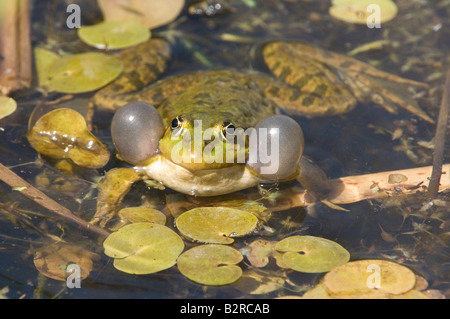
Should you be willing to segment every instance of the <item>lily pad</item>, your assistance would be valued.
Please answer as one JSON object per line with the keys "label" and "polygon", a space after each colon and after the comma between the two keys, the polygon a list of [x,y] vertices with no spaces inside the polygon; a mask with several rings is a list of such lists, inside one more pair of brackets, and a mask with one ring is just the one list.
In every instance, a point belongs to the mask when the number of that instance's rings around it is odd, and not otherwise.
{"label": "lily pad", "polygon": [[91,52],[66,56],[55,60],[51,64],[45,75],[40,75],[40,80],[48,85],[49,89],[55,91],[63,93],[82,93],[96,90],[104,86],[109,83],[120,75],[123,69],[123,63],[116,57],[97,52]]}
{"label": "lily pad", "polygon": [[35,62],[39,86],[44,88],[48,88],[50,80],[49,79],[48,73],[51,68],[52,63],[62,58],[57,54],[44,48],[36,47],[34,51]]}
{"label": "lily pad", "polygon": [[27,134],[28,141],[35,150],[43,155],[58,159],[70,159],[76,164],[83,167],[97,168],[101,168],[108,162],[110,155],[106,147],[88,130],[84,117],[76,111],[66,108],[60,108],[52,111],[41,117]]}
{"label": "lily pad", "polygon": [[282,258],[283,262],[287,267],[300,272],[311,273],[317,273],[326,272],[341,264],[348,262],[350,255],[348,251],[340,245],[327,239],[311,236],[291,236],[280,241],[274,246],[277,251],[283,252]]}
{"label": "lily pad", "polygon": [[248,212],[236,209],[225,207],[199,207],[188,211],[179,216],[176,220],[176,226],[181,234],[192,240],[205,243],[230,244],[234,242],[233,237],[240,237],[253,232],[258,224],[258,219],[252,214]]}
{"label": "lily pad", "polygon": [[229,246],[214,244],[197,246],[186,251],[178,257],[177,264],[179,271],[186,277],[195,282],[200,284],[218,286],[230,284],[234,282],[240,278],[242,274],[242,270],[237,264],[241,262],[243,258],[239,251]]}
{"label": "lily pad", "polygon": [[99,5],[106,21],[129,21],[141,24],[150,29],[152,29],[169,23],[176,19],[183,8],[186,0],[167,0],[163,1],[159,0],[98,0]]}
{"label": "lily pad", "polygon": [[184,246],[183,240],[173,231],[167,227],[162,225],[151,223],[135,223],[124,226],[110,235],[103,243],[106,255],[114,258],[114,267],[121,271],[132,274],[145,274],[154,273],[172,267],[183,250]]}
{"label": "lily pad", "polygon": [[10,115],[15,112],[17,108],[17,104],[15,100],[12,98],[4,96],[0,96],[0,119],[2,119]]}
{"label": "lily pad", "polygon": [[122,220],[127,221],[131,223],[148,222],[164,225],[166,222],[166,216],[161,212],[155,209],[148,207],[128,207],[120,210],[118,214]]}
{"label": "lily pad", "polygon": [[[350,23],[361,24],[367,24],[367,22],[373,22],[372,19],[373,15],[379,13],[379,22],[381,23],[390,21],[397,15],[398,9],[395,3],[390,0],[333,0],[332,5],[329,10],[329,14],[336,19]],[[378,6],[373,8],[379,8],[379,11],[373,11],[371,5]]]}
{"label": "lily pad", "polygon": [[99,49],[121,49],[133,46],[146,41],[150,38],[151,33],[144,25],[129,21],[106,21],[90,26],[84,26],[78,29],[78,35],[82,41],[89,45]]}
{"label": "lily pad", "polygon": [[36,251],[34,258],[34,264],[41,274],[49,278],[61,281],[66,281],[68,274],[66,270],[70,264],[75,264],[80,267],[80,279],[85,279],[89,274],[93,267],[93,260],[95,254],[81,247],[74,245],[70,245],[62,243],[58,243],[41,248]]}
{"label": "lily pad", "polygon": [[[416,280],[415,274],[408,268],[399,264],[390,261],[371,259],[369,260],[362,260],[350,262],[340,266],[336,267],[326,274],[322,281],[325,287],[330,294],[346,298],[354,296],[373,296],[377,295],[381,296],[388,294],[400,295],[409,291],[415,286]],[[376,281],[372,282],[375,276],[379,276]],[[377,273],[374,272],[377,268]]]}

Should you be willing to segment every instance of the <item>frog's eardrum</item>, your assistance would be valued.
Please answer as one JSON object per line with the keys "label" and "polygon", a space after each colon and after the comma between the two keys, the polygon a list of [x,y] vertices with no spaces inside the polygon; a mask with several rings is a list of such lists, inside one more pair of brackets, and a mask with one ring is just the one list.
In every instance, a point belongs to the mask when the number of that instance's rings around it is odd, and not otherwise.
{"label": "frog's eardrum", "polygon": [[164,135],[164,128],[160,114],[154,107],[148,104],[139,102],[133,102],[124,106],[117,111],[114,116],[111,125],[112,138],[115,147],[121,159],[131,164],[137,165],[157,153],[160,138]]}
{"label": "frog's eardrum", "polygon": [[302,131],[297,122],[289,117],[284,115],[273,115],[262,119],[256,124],[255,129],[250,136],[250,157],[247,165],[258,173],[262,179],[274,181],[286,179],[296,173],[303,152],[304,144],[304,139]]}

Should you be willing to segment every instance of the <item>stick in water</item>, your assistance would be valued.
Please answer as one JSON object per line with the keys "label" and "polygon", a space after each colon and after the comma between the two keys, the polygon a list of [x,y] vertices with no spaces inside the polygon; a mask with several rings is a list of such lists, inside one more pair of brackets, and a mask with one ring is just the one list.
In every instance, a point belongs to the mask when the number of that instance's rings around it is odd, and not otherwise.
{"label": "stick in water", "polygon": [[0,163],[0,180],[1,180],[13,188],[21,189],[21,193],[43,207],[59,215],[70,221],[75,223],[103,237],[107,237],[110,232],[90,224],[72,213],[71,211],[64,207],[24,180],[9,169]]}

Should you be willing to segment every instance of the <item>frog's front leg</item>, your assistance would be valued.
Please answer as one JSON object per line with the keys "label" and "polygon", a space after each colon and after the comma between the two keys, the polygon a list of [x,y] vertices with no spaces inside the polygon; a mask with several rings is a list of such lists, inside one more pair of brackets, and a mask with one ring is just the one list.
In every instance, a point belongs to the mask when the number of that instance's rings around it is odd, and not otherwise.
{"label": "frog's front leg", "polygon": [[[273,42],[266,45],[263,49],[264,60],[270,70],[285,83],[299,92],[289,92],[288,88],[280,86],[279,90],[276,86],[268,90],[268,94],[287,109],[311,116],[324,114],[329,115],[347,112],[355,106],[357,101],[362,102],[372,102],[381,106],[391,113],[395,113],[398,106],[405,109],[423,119],[429,122],[434,122],[418,105],[407,89],[411,87],[418,89],[428,88],[426,84],[403,78],[378,70],[368,64],[346,56],[323,50],[298,42]],[[288,97],[283,99],[282,95]],[[326,109],[327,105],[330,109]]]}

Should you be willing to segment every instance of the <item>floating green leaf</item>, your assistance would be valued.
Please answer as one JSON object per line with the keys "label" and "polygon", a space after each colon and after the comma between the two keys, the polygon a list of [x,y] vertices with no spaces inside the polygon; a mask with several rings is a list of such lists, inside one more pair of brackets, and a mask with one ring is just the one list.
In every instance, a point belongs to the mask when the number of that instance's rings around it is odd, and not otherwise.
{"label": "floating green leaf", "polygon": [[167,227],[162,225],[151,223],[135,223],[124,226],[106,238],[103,244],[105,250],[105,254],[114,258],[114,267],[121,271],[132,274],[145,274],[154,273],[171,267],[176,264],[176,260],[184,248],[184,244],[181,238],[173,231]]}
{"label": "floating green leaf", "polygon": [[101,88],[119,76],[123,69],[123,65],[120,60],[113,56],[97,52],[92,52],[66,56],[53,61],[44,75],[39,76],[41,82],[45,83],[51,90],[64,93],[79,93],[92,91]]}
{"label": "floating green leaf", "polygon": [[415,286],[416,280],[416,276],[409,268],[393,262],[384,260],[371,259],[365,260],[353,261],[337,267],[328,272],[323,279],[324,286],[329,293],[340,298],[364,298],[368,297],[373,298],[380,298],[387,297],[391,294],[398,295],[408,292]]}
{"label": "floating green leaf", "polygon": [[244,211],[226,207],[199,207],[188,211],[179,216],[176,220],[176,225],[181,234],[192,240],[207,243],[229,244],[234,242],[233,237],[238,237],[246,235],[254,231],[258,223],[258,219],[253,214]]}
{"label": "floating green leaf", "polygon": [[50,81],[48,73],[51,68],[52,63],[62,58],[57,54],[44,48],[36,47],[34,51],[35,62],[39,86],[42,87],[48,88]]}
{"label": "floating green leaf", "polygon": [[300,272],[313,273],[327,272],[334,267],[345,263],[349,260],[350,256],[349,252],[340,245],[332,241],[323,238],[311,236],[291,236],[280,241],[274,246],[277,251],[283,252],[282,259],[283,262],[287,267]]}
{"label": "floating green leaf", "polygon": [[131,223],[148,222],[164,225],[166,222],[166,216],[161,212],[155,209],[148,207],[128,207],[120,210],[118,214],[122,220],[127,221]]}
{"label": "floating green leaf", "polygon": [[150,38],[151,34],[149,30],[144,25],[129,21],[105,21],[95,25],[89,26],[84,26],[78,29],[78,35],[83,42],[99,49],[121,49],[133,46],[146,41]]}
{"label": "floating green leaf", "polygon": [[81,114],[71,109],[65,108],[60,108],[47,113],[41,117],[27,134],[28,141],[35,150],[41,154],[58,159],[70,159],[76,164],[83,167],[97,168],[101,168],[108,162],[110,154],[106,147],[88,130],[85,120]]}
{"label": "floating green leaf", "polygon": [[333,0],[332,5],[329,10],[330,15],[339,20],[351,23],[361,24],[374,23],[373,18],[375,17],[379,18],[380,23],[386,22],[392,20],[397,14],[398,10],[396,4],[390,0]]}
{"label": "floating green leaf", "polygon": [[15,112],[17,108],[17,104],[15,100],[9,97],[4,96],[0,96],[0,119],[2,119],[10,115]]}
{"label": "floating green leaf", "polygon": [[229,246],[214,244],[208,244],[194,247],[185,252],[178,257],[177,264],[179,271],[185,276],[194,282],[206,285],[210,285],[219,286],[233,283],[241,277],[242,271],[240,267],[235,265],[242,261],[243,257],[239,251]]}

